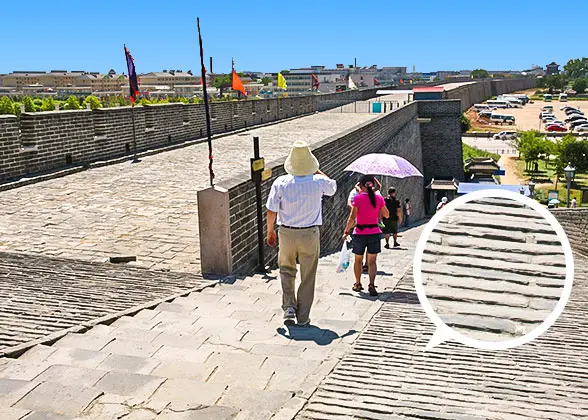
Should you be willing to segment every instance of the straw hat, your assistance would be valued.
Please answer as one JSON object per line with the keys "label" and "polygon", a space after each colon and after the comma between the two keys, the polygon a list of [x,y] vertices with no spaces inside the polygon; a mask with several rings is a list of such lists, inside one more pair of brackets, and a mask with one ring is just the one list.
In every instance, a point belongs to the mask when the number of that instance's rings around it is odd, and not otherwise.
{"label": "straw hat", "polygon": [[319,163],[316,157],[311,152],[307,143],[303,141],[296,141],[293,145],[291,150],[284,164],[284,167],[287,173],[294,176],[305,176],[314,174],[319,168]]}

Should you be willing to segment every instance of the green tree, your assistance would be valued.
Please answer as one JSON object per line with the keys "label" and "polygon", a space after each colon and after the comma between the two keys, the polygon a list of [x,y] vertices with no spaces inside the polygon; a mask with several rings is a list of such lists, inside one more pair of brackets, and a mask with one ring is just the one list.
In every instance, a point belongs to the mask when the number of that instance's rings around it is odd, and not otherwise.
{"label": "green tree", "polygon": [[75,96],[71,95],[72,96],[69,96],[65,102],[64,107],[64,109],[71,110],[77,110],[81,107],[78,100]]}
{"label": "green tree", "polygon": [[102,104],[98,98],[92,95],[90,95],[82,102],[82,107],[86,107],[89,102],[90,106],[90,109],[94,110],[95,109],[102,108]]}
{"label": "green tree", "polygon": [[262,78],[261,81],[262,82],[264,86],[268,86],[272,81],[272,78],[267,76],[266,76]]}
{"label": "green tree", "polygon": [[25,112],[36,112],[35,105],[32,98],[28,96],[25,96],[22,102],[25,108]]}
{"label": "green tree", "polygon": [[54,101],[53,97],[49,97],[43,100],[42,109],[44,111],[54,111],[56,102]]}
{"label": "green tree", "polygon": [[4,96],[0,98],[0,115],[4,115],[15,114],[14,105],[12,101],[9,97],[5,96]]}
{"label": "green tree", "polygon": [[483,69],[476,69],[472,71],[471,76],[471,77],[475,79],[482,78],[489,78],[490,76],[489,72],[487,70]]}
{"label": "green tree", "polygon": [[566,65],[564,65],[564,69],[566,73],[571,79],[575,79],[579,78],[588,77],[588,58],[584,58],[578,59],[570,59]]}
{"label": "green tree", "polygon": [[554,90],[558,90],[563,91],[566,86],[568,81],[566,76],[562,74],[559,74],[550,76],[544,78],[545,80],[546,87],[548,87],[551,94]]}
{"label": "green tree", "polygon": [[578,93],[584,93],[585,91],[588,87],[588,78],[577,78],[572,84],[572,89]]}

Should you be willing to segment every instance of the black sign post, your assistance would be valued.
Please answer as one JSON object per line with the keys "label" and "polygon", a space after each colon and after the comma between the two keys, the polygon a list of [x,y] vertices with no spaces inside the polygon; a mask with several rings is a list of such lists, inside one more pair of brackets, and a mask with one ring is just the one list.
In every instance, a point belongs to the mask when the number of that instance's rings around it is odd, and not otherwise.
{"label": "black sign post", "polygon": [[257,271],[261,273],[266,273],[265,265],[264,246],[263,224],[262,203],[261,182],[262,184],[262,173],[264,170],[264,159],[260,157],[259,144],[259,137],[253,137],[254,151],[254,158],[251,159],[251,173],[252,179],[255,185],[256,197],[257,226],[258,232],[258,264]]}

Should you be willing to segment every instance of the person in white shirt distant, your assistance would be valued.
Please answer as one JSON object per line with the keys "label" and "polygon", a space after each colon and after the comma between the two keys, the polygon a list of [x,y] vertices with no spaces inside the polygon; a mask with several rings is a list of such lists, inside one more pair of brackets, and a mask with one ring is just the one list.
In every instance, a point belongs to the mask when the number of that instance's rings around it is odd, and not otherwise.
{"label": "person in white shirt distant", "polygon": [[[293,322],[296,318],[299,325],[310,325],[310,312],[314,297],[315,282],[320,250],[320,238],[319,227],[322,223],[322,196],[333,196],[337,188],[336,181],[329,178],[319,170],[319,163],[304,141],[296,141],[293,146],[285,162],[284,167],[288,175],[278,177],[272,185],[267,202],[267,241],[269,246],[273,247],[277,246],[275,226],[276,220],[279,227],[279,241],[278,262],[283,293],[282,306],[285,322]],[[301,281],[296,294],[295,283],[297,271],[297,259],[300,265]]]}
{"label": "person in white shirt distant", "polygon": [[576,208],[577,204],[576,198],[572,198],[571,203],[571,208]]}

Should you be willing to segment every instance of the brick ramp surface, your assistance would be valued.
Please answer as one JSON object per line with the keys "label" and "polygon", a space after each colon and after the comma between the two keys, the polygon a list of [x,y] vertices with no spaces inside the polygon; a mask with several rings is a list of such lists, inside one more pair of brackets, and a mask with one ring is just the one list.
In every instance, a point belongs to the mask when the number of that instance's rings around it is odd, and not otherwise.
{"label": "brick ramp surface", "polygon": [[320,383],[344,355],[396,285],[410,263],[422,226],[401,234],[401,249],[384,250],[380,260],[377,282],[381,294],[380,299],[352,292],[353,276],[350,270],[343,274],[334,273],[339,257],[336,253],[320,259],[311,327],[283,326],[281,306],[281,287],[275,271],[266,277],[258,275],[219,284],[119,319],[109,325],[98,325],[84,333],[71,333],[51,345],[37,345],[16,359],[0,358],[0,419],[119,420],[180,420],[195,419],[276,420],[293,419]]}
{"label": "brick ramp surface", "polygon": [[0,253],[0,351],[8,351],[15,346],[39,339],[56,332],[90,322],[99,318],[184,291],[213,285],[214,281],[204,280],[200,275],[152,271],[105,263],[95,263],[38,256],[4,253]]}
{"label": "brick ramp surface", "polygon": [[466,203],[446,214],[433,231],[424,250],[422,264],[423,285],[432,307],[446,324],[472,338],[489,341],[502,341],[525,335],[540,325],[554,309],[563,291],[566,271],[563,248],[554,230],[539,213],[513,200],[487,198]]}
{"label": "brick ramp surface", "polygon": [[494,352],[472,349],[453,342],[444,343],[425,354],[424,349],[434,331],[434,326],[425,315],[415,295],[412,275],[407,275],[402,279],[390,300],[386,302],[355,343],[352,349],[321,384],[297,419],[440,419],[463,420],[504,419],[535,419],[572,420],[588,418],[588,323],[585,304],[588,293],[588,258],[576,256],[575,282],[571,298],[559,320],[543,335],[531,343],[506,351]]}

